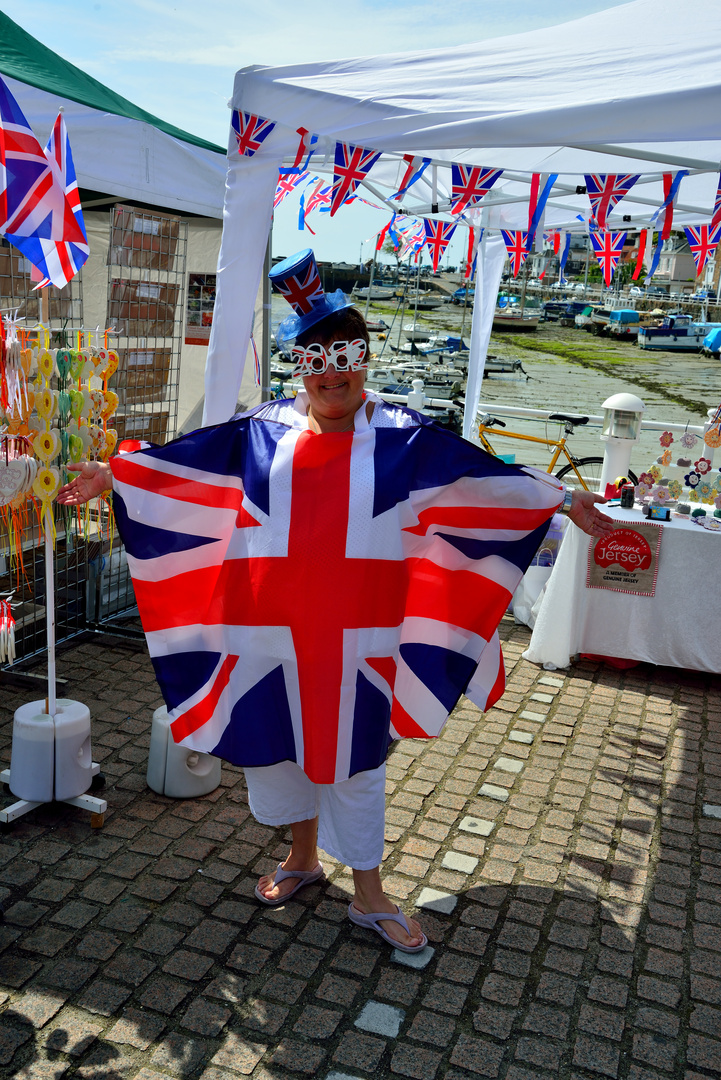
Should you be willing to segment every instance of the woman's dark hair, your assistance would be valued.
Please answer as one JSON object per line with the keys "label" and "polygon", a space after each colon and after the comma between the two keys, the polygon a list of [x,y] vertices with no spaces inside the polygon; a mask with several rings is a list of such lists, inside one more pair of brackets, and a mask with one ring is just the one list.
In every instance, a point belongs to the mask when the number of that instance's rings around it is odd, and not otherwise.
{"label": "woman's dark hair", "polygon": [[356,308],[349,306],[328,316],[298,336],[295,343],[303,347],[316,342],[325,346],[333,340],[346,340],[350,341],[360,338],[364,340],[369,351],[370,349],[369,333],[364,318]]}

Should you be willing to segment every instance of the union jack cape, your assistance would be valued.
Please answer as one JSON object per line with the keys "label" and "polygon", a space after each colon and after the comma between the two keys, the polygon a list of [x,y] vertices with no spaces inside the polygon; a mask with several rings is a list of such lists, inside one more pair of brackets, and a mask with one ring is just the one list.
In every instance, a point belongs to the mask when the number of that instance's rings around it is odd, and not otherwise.
{"label": "union jack cape", "polygon": [[504,692],[504,669],[496,629],[564,491],[558,482],[503,463],[411,411],[377,403],[372,425],[358,412],[356,432],[316,435],[297,422],[298,406],[282,400],[264,405],[223,425],[200,430],[162,446],[113,458],[115,509],[156,674],[166,702],[175,741],[244,766],[267,766],[283,760],[296,761],[315,783],[333,783],[383,763],[391,737],[435,737],[463,692],[486,709]]}

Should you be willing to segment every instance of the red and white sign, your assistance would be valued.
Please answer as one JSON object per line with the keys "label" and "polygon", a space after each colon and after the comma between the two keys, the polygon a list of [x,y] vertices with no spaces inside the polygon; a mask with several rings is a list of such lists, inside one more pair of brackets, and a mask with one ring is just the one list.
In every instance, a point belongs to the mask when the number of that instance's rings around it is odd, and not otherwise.
{"label": "red and white sign", "polygon": [[624,522],[617,525],[612,533],[602,537],[590,546],[587,582],[588,588],[603,588],[645,596],[654,596],[658,569],[658,560],[662,531],[662,524],[647,522],[630,525]]}

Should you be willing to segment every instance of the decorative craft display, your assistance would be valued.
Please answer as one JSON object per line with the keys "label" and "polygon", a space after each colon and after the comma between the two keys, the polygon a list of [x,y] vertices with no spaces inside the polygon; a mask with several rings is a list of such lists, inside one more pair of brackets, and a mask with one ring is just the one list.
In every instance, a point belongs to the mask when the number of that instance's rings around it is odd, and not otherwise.
{"label": "decorative craft display", "polygon": [[55,516],[51,507],[62,484],[68,479],[67,464],[87,458],[106,461],[117,445],[117,432],[107,426],[118,405],[118,395],[108,389],[107,380],[118,367],[118,354],[104,346],[84,341],[79,331],[74,348],[50,348],[50,334],[42,324],[28,331],[8,316],[0,324],[0,522],[16,566],[21,566],[22,539],[35,521],[41,530],[55,536]]}

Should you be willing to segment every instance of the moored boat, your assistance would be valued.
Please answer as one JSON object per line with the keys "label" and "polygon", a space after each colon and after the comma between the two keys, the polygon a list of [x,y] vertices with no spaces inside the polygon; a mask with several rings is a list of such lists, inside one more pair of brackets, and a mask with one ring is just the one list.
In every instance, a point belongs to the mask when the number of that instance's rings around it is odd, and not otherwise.
{"label": "moored boat", "polygon": [[717,323],[695,323],[691,316],[683,313],[671,313],[666,316],[658,326],[642,326],[638,333],[638,343],[640,348],[670,351],[699,351],[710,331],[721,325]]}

